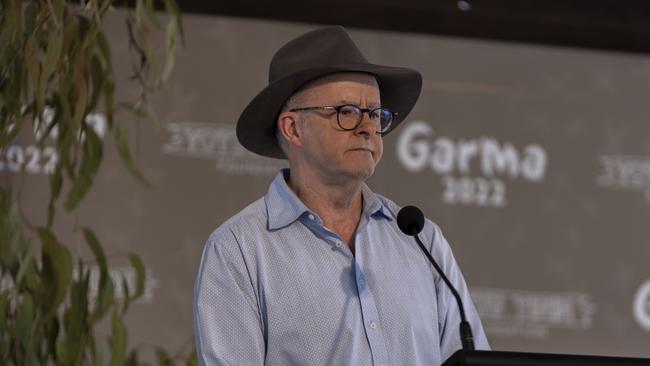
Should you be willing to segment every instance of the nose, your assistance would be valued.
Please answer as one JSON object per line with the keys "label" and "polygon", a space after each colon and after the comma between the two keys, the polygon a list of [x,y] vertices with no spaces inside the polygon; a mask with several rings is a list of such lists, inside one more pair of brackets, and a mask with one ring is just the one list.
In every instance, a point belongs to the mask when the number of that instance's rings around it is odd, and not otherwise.
{"label": "nose", "polygon": [[362,117],[361,121],[355,130],[355,134],[359,135],[365,138],[369,138],[379,132],[379,127],[378,123],[371,120],[369,116],[369,111],[362,112]]}

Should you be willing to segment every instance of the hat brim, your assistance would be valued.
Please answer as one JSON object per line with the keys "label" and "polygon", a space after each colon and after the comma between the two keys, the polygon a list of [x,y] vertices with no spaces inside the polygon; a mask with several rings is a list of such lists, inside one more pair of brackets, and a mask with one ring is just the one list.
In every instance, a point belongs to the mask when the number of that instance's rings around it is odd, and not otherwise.
{"label": "hat brim", "polygon": [[308,82],[326,75],[339,72],[361,72],[373,74],[376,78],[379,86],[382,105],[398,113],[392,125],[391,131],[402,122],[414,106],[421,92],[422,80],[420,73],[412,69],[371,64],[342,64],[303,70],[292,74],[269,85],[259,93],[255,97],[242,112],[238,121],[236,130],[238,139],[243,146],[254,153],[272,158],[285,159],[285,155],[279,146],[276,137],[276,119],[284,103],[293,93]]}

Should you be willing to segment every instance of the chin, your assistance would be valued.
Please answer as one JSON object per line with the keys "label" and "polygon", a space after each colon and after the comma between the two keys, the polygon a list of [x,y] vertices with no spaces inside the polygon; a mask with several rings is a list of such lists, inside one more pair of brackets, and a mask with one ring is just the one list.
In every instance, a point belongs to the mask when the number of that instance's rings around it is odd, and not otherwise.
{"label": "chin", "polygon": [[350,171],[348,175],[354,177],[359,180],[364,181],[371,177],[373,175],[374,171],[374,166],[370,167],[360,167],[356,169]]}

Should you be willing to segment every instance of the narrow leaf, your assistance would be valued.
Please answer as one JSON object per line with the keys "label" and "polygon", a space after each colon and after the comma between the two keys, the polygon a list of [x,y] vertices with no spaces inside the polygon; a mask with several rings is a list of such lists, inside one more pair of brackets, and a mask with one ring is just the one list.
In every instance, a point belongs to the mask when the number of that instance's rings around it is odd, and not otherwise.
{"label": "narrow leaf", "polygon": [[100,268],[100,271],[107,271],[107,261],[102,247],[93,231],[87,227],[83,227],[82,231],[87,243],[89,246],[95,257],[95,259]]}
{"label": "narrow leaf", "polygon": [[80,279],[72,284],[70,292],[70,306],[66,311],[64,318],[65,332],[65,339],[64,343],[65,353],[67,357],[66,364],[73,364],[80,357],[79,353],[83,352],[80,342],[84,336],[85,330],[86,319],[88,315],[88,298],[89,276],[88,270],[81,274],[83,269],[81,264],[79,264]]}
{"label": "narrow leaf", "polygon": [[10,292],[5,290],[5,291],[0,292],[0,333],[7,334],[8,320],[8,313],[9,303],[11,296]]}
{"label": "narrow leaf", "polygon": [[126,313],[131,302],[132,297],[131,299],[130,293],[129,284],[126,277],[122,277],[122,286],[123,296],[124,302],[123,300],[122,314]]}
{"label": "narrow leaf", "polygon": [[79,129],[83,120],[87,113],[88,91],[88,85],[83,73],[86,61],[85,56],[78,57],[79,62],[74,66],[76,69],[74,73],[73,82],[75,97],[72,119],[72,125]]}
{"label": "narrow leaf", "polygon": [[168,81],[172,71],[175,63],[176,45],[176,40],[178,33],[177,22],[172,19],[168,22],[166,31],[166,35],[167,55],[166,60],[161,77],[161,85],[165,85]]}
{"label": "narrow leaf", "polygon": [[31,294],[25,292],[22,297],[22,301],[17,305],[16,326],[16,331],[17,339],[24,350],[25,354],[31,349],[33,333],[33,329],[35,313],[34,304]]}
{"label": "narrow leaf", "polygon": [[111,328],[112,328],[111,341],[111,351],[110,366],[122,366],[124,362],[126,354],[127,336],[126,329],[124,324],[122,320],[119,316],[117,311],[118,310],[114,308],[112,315]]}
{"label": "narrow leaf", "polygon": [[85,128],[85,139],[83,146],[82,159],[78,176],[74,180],[65,204],[65,208],[69,211],[75,208],[89,190],[102,161],[102,153],[103,149],[101,141],[92,128]]}
{"label": "narrow leaf", "polygon": [[93,323],[97,321],[103,317],[109,309],[112,302],[114,293],[113,284],[108,271],[107,261],[101,245],[93,232],[88,228],[84,228],[83,233],[87,243],[93,252],[100,270],[98,283],[97,296],[95,300],[95,305],[93,313],[89,321]]}
{"label": "narrow leaf", "polygon": [[136,299],[143,295],[145,286],[146,275],[145,272],[145,268],[142,261],[140,257],[134,254],[130,254],[130,260],[131,264],[134,268],[136,273],[136,289],[132,299]]}
{"label": "narrow leaf", "polygon": [[[36,35],[32,35],[27,41],[25,47],[25,59],[30,82],[33,90],[38,90],[39,81],[40,77],[40,62],[39,64],[38,45]],[[40,106],[44,104],[41,99]]]}
{"label": "narrow leaf", "polygon": [[160,28],[160,23],[157,18],[155,14],[154,4],[154,0],[145,0],[145,6],[148,20],[152,23],[155,27]]}
{"label": "narrow leaf", "polygon": [[22,280],[28,269],[33,269],[35,263],[34,259],[34,255],[38,247],[38,242],[34,240],[24,240],[27,246],[27,250],[25,256],[21,260],[20,266],[18,272],[16,276],[16,283],[20,284]]}
{"label": "narrow leaf", "polygon": [[181,37],[182,41],[184,33],[182,22],[181,11],[176,1],[174,0],[164,0],[165,8],[168,15],[171,18],[177,23],[177,28]]}
{"label": "narrow leaf", "polygon": [[59,360],[64,358],[62,354],[59,352],[58,345],[61,345],[61,343],[56,343],[59,338],[60,325],[58,317],[51,317],[45,323],[45,336],[48,353],[52,354],[53,360]]}
{"label": "narrow leaf", "polygon": [[61,30],[53,27],[49,31],[47,46],[43,69],[40,78],[36,101],[37,101],[37,112],[41,112],[43,109],[45,98],[47,85],[51,76],[54,72],[59,62],[60,57],[63,44],[63,35]]}
{"label": "narrow leaf", "polygon": [[114,131],[114,137],[117,147],[119,155],[125,167],[130,174],[137,180],[145,186],[150,187],[150,184],[140,172],[135,165],[132,159],[127,139],[127,134],[126,129],[122,123],[116,123]]}
{"label": "narrow leaf", "polygon": [[65,297],[72,278],[72,258],[68,249],[59,243],[51,231],[46,228],[39,228],[38,231],[42,244],[42,266],[43,278],[50,279],[42,286],[43,300],[41,304],[46,317],[54,315]]}

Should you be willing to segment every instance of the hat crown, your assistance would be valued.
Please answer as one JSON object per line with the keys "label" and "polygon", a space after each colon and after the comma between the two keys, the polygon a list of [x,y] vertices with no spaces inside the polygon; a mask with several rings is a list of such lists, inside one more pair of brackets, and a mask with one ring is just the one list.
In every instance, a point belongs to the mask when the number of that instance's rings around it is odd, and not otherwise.
{"label": "hat crown", "polygon": [[276,52],[270,64],[269,77],[269,84],[300,71],[315,68],[321,68],[334,65],[353,64],[368,64],[367,60],[342,26],[333,26],[314,30],[294,39],[286,44]]}

